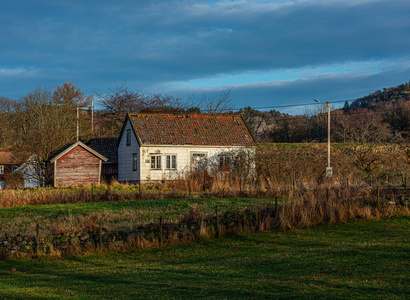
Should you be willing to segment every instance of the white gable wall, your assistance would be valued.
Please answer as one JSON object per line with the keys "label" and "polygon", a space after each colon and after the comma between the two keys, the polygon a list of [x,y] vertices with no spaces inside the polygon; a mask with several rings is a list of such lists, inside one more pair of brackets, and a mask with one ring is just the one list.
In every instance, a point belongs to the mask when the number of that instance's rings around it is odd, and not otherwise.
{"label": "white gable wall", "polygon": [[[127,122],[120,138],[118,149],[118,181],[122,182],[135,183],[139,182],[140,178],[140,165],[137,166],[137,170],[133,171],[133,154],[138,154],[138,161],[140,161],[139,156],[139,145],[134,133],[129,119],[127,119]],[[127,129],[131,129],[131,145],[129,146],[126,145],[126,139]]]}

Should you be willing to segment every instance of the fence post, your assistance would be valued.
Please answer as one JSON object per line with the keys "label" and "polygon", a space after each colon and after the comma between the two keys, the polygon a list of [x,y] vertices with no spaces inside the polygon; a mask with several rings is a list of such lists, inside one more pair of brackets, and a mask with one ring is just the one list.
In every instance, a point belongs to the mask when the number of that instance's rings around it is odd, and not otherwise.
{"label": "fence post", "polygon": [[138,189],[139,187],[138,192],[138,196],[140,200],[141,198],[141,183],[139,183]]}
{"label": "fence post", "polygon": [[163,225],[162,216],[160,216],[159,221],[159,246],[163,246],[162,245],[163,240],[162,242],[163,231]]}
{"label": "fence post", "polygon": [[216,205],[215,209],[216,217],[216,237],[218,238],[220,237],[219,228],[219,219],[218,212],[218,208]]}
{"label": "fence post", "polygon": [[278,197],[275,197],[275,212],[274,216],[276,217],[277,216],[278,204]]}
{"label": "fence post", "polygon": [[103,249],[103,245],[102,232],[102,223],[100,220],[99,225],[99,247],[101,251]]}
{"label": "fence post", "polygon": [[40,245],[39,234],[40,228],[39,224],[36,224],[36,254],[38,258],[40,251]]}
{"label": "fence post", "polygon": [[94,186],[92,183],[91,188],[91,197],[93,201],[94,199]]}
{"label": "fence post", "polygon": [[377,206],[379,209],[380,205],[380,188],[378,185],[377,190]]}
{"label": "fence post", "polygon": [[201,218],[200,229],[200,237],[205,235],[204,221],[204,217],[202,214]]}

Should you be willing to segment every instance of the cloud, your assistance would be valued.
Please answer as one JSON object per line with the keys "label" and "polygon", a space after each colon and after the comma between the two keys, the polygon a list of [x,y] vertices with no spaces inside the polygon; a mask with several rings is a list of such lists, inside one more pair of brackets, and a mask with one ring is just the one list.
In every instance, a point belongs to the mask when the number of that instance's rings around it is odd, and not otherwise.
{"label": "cloud", "polygon": [[[334,0],[324,1],[155,1],[70,1],[62,3],[51,1],[13,1],[4,4],[0,13],[0,34],[4,42],[0,50],[0,68],[11,70],[28,65],[36,67],[36,77],[22,80],[17,91],[29,90],[37,86],[52,86],[68,80],[75,83],[87,92],[106,90],[124,82],[132,89],[150,89],[175,90],[175,82],[185,88],[184,83],[193,82],[198,89],[208,89],[212,80],[214,87],[244,84],[243,89],[261,81],[273,81],[262,78],[264,74],[286,77],[275,79],[282,82],[309,79],[328,73],[329,66],[352,66],[351,74],[363,72],[366,64],[376,62],[402,61],[408,54],[410,39],[408,32],[410,25],[410,5],[408,1]],[[14,94],[11,73],[4,73],[0,88],[10,95]],[[332,73],[347,72],[342,68]]]}

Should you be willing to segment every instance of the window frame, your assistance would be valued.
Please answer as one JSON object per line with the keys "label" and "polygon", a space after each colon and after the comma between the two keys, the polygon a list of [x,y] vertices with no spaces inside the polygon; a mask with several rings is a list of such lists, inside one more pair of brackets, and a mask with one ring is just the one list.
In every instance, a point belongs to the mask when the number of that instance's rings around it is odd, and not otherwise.
{"label": "window frame", "polygon": [[126,146],[131,146],[131,129],[126,129]]}
{"label": "window frame", "polygon": [[[202,164],[202,168],[207,169],[208,167],[208,152],[196,151],[194,151],[190,153],[190,166],[193,171],[197,168],[199,162],[200,163]],[[197,156],[199,156],[203,157],[199,160],[196,160],[193,158]]]}
{"label": "window frame", "polygon": [[132,156],[132,171],[137,171],[138,167],[138,155],[137,153],[133,153]]}
{"label": "window frame", "polygon": [[[153,155],[150,155],[150,169],[153,170],[161,170],[162,168],[162,155],[155,154],[151,154]],[[154,168],[153,166],[154,163]]]}
{"label": "window frame", "polygon": [[5,166],[4,165],[0,165],[0,175],[3,175],[5,170]]}
{"label": "window frame", "polygon": [[219,161],[219,168],[229,167],[229,168],[233,167],[233,162],[234,160],[232,154],[223,153],[223,154],[218,155]]}
{"label": "window frame", "polygon": [[167,154],[165,160],[166,158],[165,168],[168,170],[176,170],[177,168],[177,155],[175,154]]}

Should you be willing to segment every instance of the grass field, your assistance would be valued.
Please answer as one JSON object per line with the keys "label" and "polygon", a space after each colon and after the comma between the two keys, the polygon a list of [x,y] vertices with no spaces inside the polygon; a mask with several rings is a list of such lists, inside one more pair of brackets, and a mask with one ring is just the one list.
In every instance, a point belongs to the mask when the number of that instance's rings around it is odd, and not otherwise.
{"label": "grass field", "polygon": [[39,205],[5,208],[0,208],[0,237],[5,235],[5,233],[12,234],[23,233],[27,235],[34,235],[35,231],[35,224],[40,224],[42,229],[42,234],[49,234],[56,230],[71,230],[83,224],[95,223],[102,219],[105,226],[112,229],[129,228],[137,225],[141,225],[158,222],[159,217],[163,216],[164,222],[176,222],[188,211],[191,205],[197,204],[203,214],[213,213],[217,205],[220,212],[232,209],[241,209],[247,207],[253,207],[265,203],[273,203],[273,199],[226,199],[204,198],[186,199],[182,199],[164,199],[100,202],[65,204]]}
{"label": "grass field", "polygon": [[402,217],[383,221],[357,222],[292,232],[245,234],[219,239],[208,240],[201,243],[168,248],[140,250],[135,252],[99,254],[72,257],[56,260],[30,260],[0,261],[0,297],[18,299],[94,299],[161,298],[306,298],[359,299],[406,299],[410,293],[410,262],[409,257],[410,217]]}

